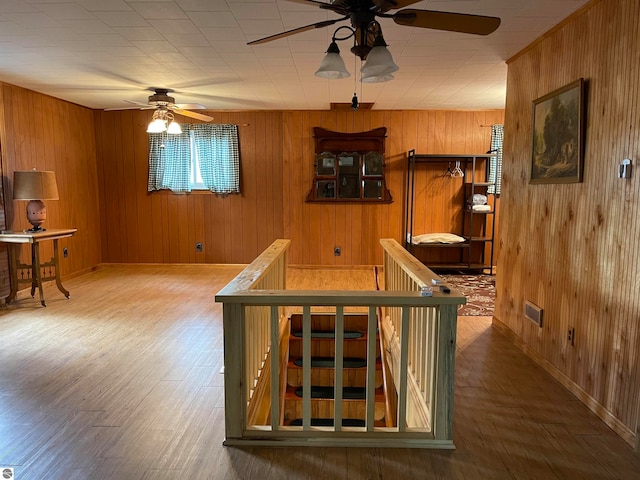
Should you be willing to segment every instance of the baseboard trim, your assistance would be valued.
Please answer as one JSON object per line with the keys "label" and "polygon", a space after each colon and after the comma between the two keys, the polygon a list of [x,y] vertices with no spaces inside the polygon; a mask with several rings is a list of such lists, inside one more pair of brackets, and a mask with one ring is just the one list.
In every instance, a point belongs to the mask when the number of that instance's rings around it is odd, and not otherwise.
{"label": "baseboard trim", "polygon": [[528,347],[522,339],[515,334],[509,327],[494,316],[492,324],[499,332],[503,334],[530,358],[560,383],[575,396],[588,408],[627,443],[633,448],[637,450],[638,434],[625,425],[600,403],[586,392],[569,377],[552,364],[542,357],[536,352]]}
{"label": "baseboard trim", "polygon": [[[306,269],[319,270],[333,270],[337,269],[348,270],[373,270],[374,265],[314,265],[302,265],[304,264],[296,265],[290,264],[286,266],[288,268],[304,270]],[[378,270],[382,271],[382,266],[378,266]]]}

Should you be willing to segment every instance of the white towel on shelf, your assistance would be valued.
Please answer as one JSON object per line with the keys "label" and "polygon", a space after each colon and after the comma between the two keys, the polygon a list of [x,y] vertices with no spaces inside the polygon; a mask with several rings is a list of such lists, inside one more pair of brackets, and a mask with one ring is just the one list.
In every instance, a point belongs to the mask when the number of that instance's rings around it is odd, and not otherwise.
{"label": "white towel on shelf", "polygon": [[487,212],[491,211],[491,206],[489,205],[473,205],[472,208],[473,211],[480,212]]}

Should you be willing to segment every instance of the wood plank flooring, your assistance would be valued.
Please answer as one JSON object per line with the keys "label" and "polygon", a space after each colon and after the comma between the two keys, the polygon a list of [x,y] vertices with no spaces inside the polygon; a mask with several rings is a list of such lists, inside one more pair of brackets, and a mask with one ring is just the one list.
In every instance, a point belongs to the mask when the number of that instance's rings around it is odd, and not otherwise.
{"label": "wood plank flooring", "polygon": [[[224,432],[221,305],[212,302],[215,294],[241,267],[202,265],[151,266],[113,266],[64,282],[72,297],[67,301],[52,284],[45,287],[46,309],[28,296],[0,310],[0,467],[15,467],[17,480],[52,480],[345,479],[639,479],[640,459],[629,447],[585,407],[492,327],[488,317],[463,317],[459,319],[454,420],[455,451],[345,448],[223,448]],[[321,273],[303,269],[291,271],[289,288],[309,285],[309,276],[328,275],[342,288],[363,283],[361,272],[335,269]]]}

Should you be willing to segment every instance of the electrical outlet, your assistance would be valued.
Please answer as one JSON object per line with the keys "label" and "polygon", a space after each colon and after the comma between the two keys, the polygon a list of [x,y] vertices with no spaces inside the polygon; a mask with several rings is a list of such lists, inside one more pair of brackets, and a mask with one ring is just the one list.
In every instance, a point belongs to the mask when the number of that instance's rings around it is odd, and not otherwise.
{"label": "electrical outlet", "polygon": [[575,341],[575,329],[574,327],[570,327],[568,330],[567,340],[569,344],[573,346]]}
{"label": "electrical outlet", "polygon": [[69,254],[68,249],[69,248],[65,247],[63,249],[63,257],[66,258],[67,258]]}
{"label": "electrical outlet", "polygon": [[198,242],[195,244],[196,252],[202,252],[203,250],[203,246],[201,242]]}
{"label": "electrical outlet", "polygon": [[336,256],[340,256],[341,254],[341,247],[337,246],[335,247],[334,248],[334,255]]}

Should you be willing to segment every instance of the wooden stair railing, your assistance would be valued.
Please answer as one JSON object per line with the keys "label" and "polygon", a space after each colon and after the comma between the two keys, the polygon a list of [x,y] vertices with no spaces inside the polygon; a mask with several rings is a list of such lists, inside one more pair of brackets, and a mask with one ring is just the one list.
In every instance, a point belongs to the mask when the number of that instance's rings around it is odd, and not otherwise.
{"label": "wooden stair railing", "polygon": [[[311,315],[311,340],[310,344],[311,380],[311,388],[310,392],[312,417],[310,421],[312,426],[334,426],[335,369],[335,315],[326,313]],[[366,393],[367,340],[367,325],[368,319],[366,314],[345,314],[344,318],[342,376],[342,427],[356,426],[361,427],[365,425],[366,413],[365,403]],[[290,318],[291,326],[291,334],[289,338],[289,359],[286,372],[287,388],[284,399],[285,403],[283,424],[291,426],[302,425],[302,404],[304,395],[303,380],[303,351],[302,314],[292,314]],[[379,347],[375,353],[376,361],[375,390],[375,409],[374,422],[376,426],[386,426],[386,404],[382,378],[382,365]]]}
{"label": "wooden stair railing", "polygon": [[[291,242],[282,239],[276,241],[217,294],[216,301],[223,304],[225,370],[225,445],[324,446],[353,446],[431,448],[454,448],[452,435],[457,312],[458,305],[465,303],[465,298],[453,288],[448,294],[435,291],[429,298],[421,295],[422,286],[431,285],[434,274],[392,239],[380,240],[384,253],[384,281],[379,290],[286,290],[287,250]],[[364,329],[344,325],[354,308],[359,312],[366,310]],[[289,313],[302,311],[302,338],[297,331],[290,333]],[[312,325],[311,317],[318,311],[328,311],[336,314],[326,320],[330,325]],[[352,345],[365,344],[367,363],[363,368],[355,359],[363,356],[350,350]],[[290,357],[289,348],[297,343],[300,351]],[[364,387],[367,400],[351,398],[360,395]],[[357,410],[365,410],[364,420]],[[388,394],[380,395],[381,386]]]}

